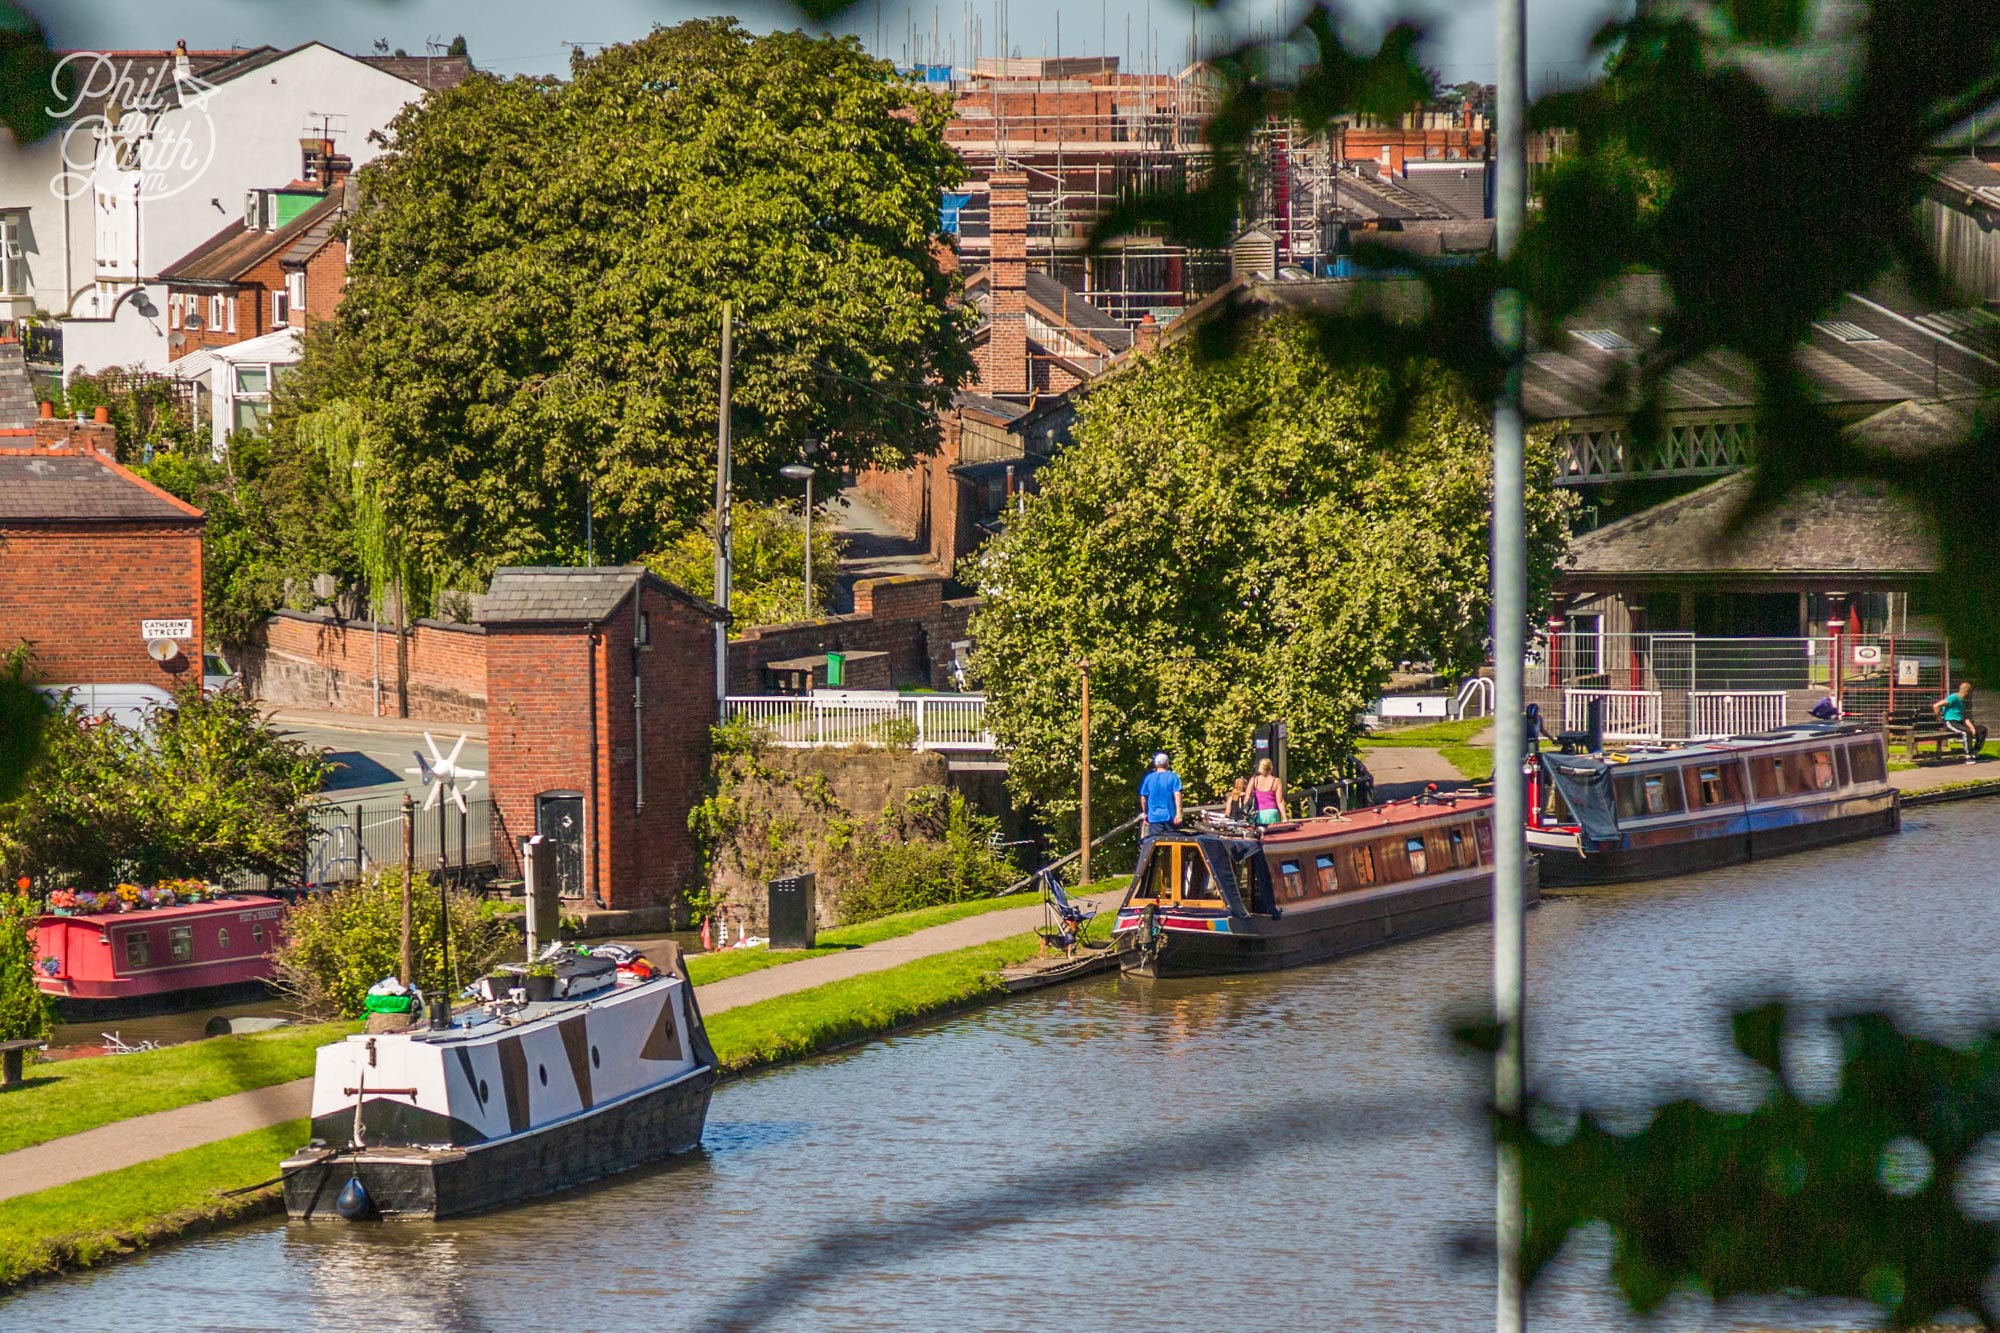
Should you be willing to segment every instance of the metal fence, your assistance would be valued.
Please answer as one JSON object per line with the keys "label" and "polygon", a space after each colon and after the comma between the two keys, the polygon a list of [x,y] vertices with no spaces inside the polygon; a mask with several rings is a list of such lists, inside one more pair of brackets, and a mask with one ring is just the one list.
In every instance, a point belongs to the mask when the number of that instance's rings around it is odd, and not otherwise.
{"label": "metal fence", "polygon": [[[315,830],[308,853],[303,882],[308,886],[347,882],[387,866],[401,866],[403,853],[401,800],[380,800],[321,804],[313,812]],[[443,799],[435,809],[414,811],[413,861],[419,869],[436,869],[440,856],[453,871],[483,866],[492,861],[491,842],[492,806],[490,799],[468,800],[466,813]]]}
{"label": "metal fence", "polygon": [[1689,698],[1691,719],[1688,738],[1694,740],[1713,740],[1780,728],[1788,723],[1788,695],[1782,691],[1716,692],[1691,692]]}
{"label": "metal fence", "polygon": [[985,724],[984,695],[904,695],[883,691],[822,691],[800,696],[729,696],[725,701],[726,717],[758,727],[776,745],[791,747],[862,745],[906,745],[919,750],[991,750],[995,743]]}
{"label": "metal fence", "polygon": [[1661,694],[1656,691],[1577,689],[1565,689],[1563,693],[1563,730],[1578,733],[1587,729],[1590,703],[1602,701],[1603,739],[1607,741],[1656,741],[1661,739]]}

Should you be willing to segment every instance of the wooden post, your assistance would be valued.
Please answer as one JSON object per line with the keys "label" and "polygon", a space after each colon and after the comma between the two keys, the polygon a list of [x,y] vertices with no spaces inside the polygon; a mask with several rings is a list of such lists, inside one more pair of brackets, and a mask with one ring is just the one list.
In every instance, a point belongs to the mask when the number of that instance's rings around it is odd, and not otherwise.
{"label": "wooden post", "polygon": [[414,802],[406,790],[402,803],[402,854],[401,949],[400,953],[401,979],[406,987],[414,984],[412,878],[414,866]]}
{"label": "wooden post", "polygon": [[1078,888],[1083,888],[1092,883],[1091,868],[1091,849],[1092,833],[1090,799],[1091,772],[1090,749],[1090,722],[1089,663],[1087,658],[1080,663],[1082,689],[1081,704],[1081,843]]}

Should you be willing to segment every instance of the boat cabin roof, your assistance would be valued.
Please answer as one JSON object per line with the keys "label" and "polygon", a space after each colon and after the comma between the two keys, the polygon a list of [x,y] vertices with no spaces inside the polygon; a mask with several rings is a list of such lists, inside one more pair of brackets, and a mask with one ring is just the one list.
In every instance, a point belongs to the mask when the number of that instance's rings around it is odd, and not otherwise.
{"label": "boat cabin roof", "polygon": [[163,922],[182,922],[192,918],[231,914],[268,908],[284,908],[282,899],[258,895],[246,895],[211,899],[201,903],[176,905],[171,907],[145,908],[124,912],[80,913],[63,916],[48,913],[41,918],[42,923],[63,922],[101,931],[114,924],[141,925]]}
{"label": "boat cabin roof", "polygon": [[1262,841],[1266,848],[1274,850],[1293,843],[1321,841],[1328,837],[1412,824],[1460,813],[1484,813],[1493,805],[1493,797],[1472,791],[1459,793],[1446,792],[1435,798],[1407,800],[1350,811],[1342,816],[1321,816],[1273,826],[1265,831]]}
{"label": "boat cabin roof", "polygon": [[1857,723],[1803,723],[1764,732],[1747,734],[1717,741],[1693,742],[1680,745],[1625,745],[1598,755],[1559,755],[1544,751],[1544,758],[1558,758],[1567,767],[1602,766],[1624,768],[1652,764],[1672,764],[1707,758],[1723,758],[1748,755],[1774,746],[1828,741],[1881,734],[1875,727]]}

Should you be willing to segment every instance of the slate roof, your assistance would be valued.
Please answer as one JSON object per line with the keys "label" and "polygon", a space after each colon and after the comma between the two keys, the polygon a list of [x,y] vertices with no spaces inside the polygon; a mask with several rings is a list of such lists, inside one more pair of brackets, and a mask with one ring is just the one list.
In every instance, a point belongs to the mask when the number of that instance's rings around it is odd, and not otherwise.
{"label": "slate roof", "polygon": [[59,524],[138,521],[201,524],[203,512],[133,475],[105,456],[90,450],[52,451],[23,448],[0,448],[0,524]]}
{"label": "slate roof", "polygon": [[455,87],[475,70],[469,56],[398,56],[364,55],[355,57],[362,62],[430,91]]}
{"label": "slate roof", "polygon": [[496,570],[475,620],[482,624],[538,623],[565,624],[597,622],[613,614],[642,582],[649,580],[660,590],[713,619],[728,619],[727,612],[653,574],[643,565],[617,567],[504,567]]}
{"label": "slate roof", "polygon": [[[1029,270],[1026,275],[1026,295],[1028,302],[1054,318],[1055,323],[1087,335],[1113,354],[1127,349],[1132,344],[1132,334],[1123,324],[1091,302],[1087,296],[1038,271]],[[988,266],[972,273],[965,279],[965,289],[986,318],[992,271]]]}
{"label": "slate roof", "polygon": [[345,192],[331,192],[283,227],[273,230],[247,229],[241,221],[233,221],[185,255],[164,267],[156,277],[161,282],[194,285],[224,285],[239,281],[243,275],[275,254],[289,255],[317,233],[318,239],[303,257],[318,249],[344,211]]}
{"label": "slate roof", "polygon": [[[1562,563],[1561,576],[1598,580],[1617,577],[1756,575],[1852,575],[1918,577],[1937,570],[1937,544],[1928,518],[1880,481],[1845,479],[1803,488],[1733,538],[1727,530],[1755,481],[1748,472],[1735,474],[1574,539]],[[1872,446],[1913,459],[1965,430],[1972,416],[1964,405],[1909,401],[1848,427],[1849,434]]]}
{"label": "slate roof", "polygon": [[40,413],[37,398],[27,367],[23,345],[17,340],[0,343],[0,429],[30,429]]}
{"label": "slate roof", "polygon": [[1421,196],[1435,204],[1455,219],[1480,219],[1489,216],[1486,199],[1486,163],[1479,161],[1446,162],[1441,163],[1412,162],[1398,184],[1410,192]]}

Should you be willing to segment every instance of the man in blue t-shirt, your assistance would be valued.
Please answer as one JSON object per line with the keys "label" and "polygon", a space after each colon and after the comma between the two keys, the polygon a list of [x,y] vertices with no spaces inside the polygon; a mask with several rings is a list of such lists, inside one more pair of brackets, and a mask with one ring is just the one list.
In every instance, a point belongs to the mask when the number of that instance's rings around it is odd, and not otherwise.
{"label": "man in blue t-shirt", "polygon": [[1144,823],[1142,839],[1154,839],[1170,831],[1179,823],[1182,813],[1182,781],[1171,769],[1169,757],[1164,751],[1153,755],[1153,767],[1139,784],[1139,796]]}

